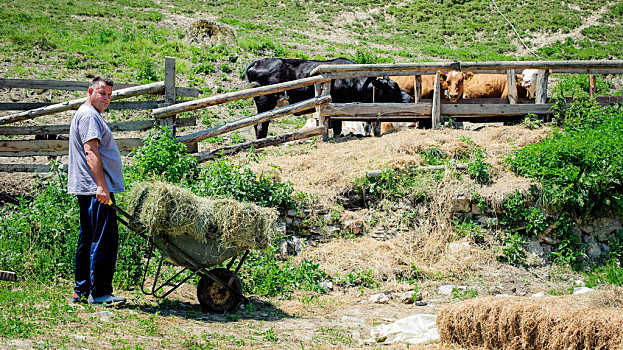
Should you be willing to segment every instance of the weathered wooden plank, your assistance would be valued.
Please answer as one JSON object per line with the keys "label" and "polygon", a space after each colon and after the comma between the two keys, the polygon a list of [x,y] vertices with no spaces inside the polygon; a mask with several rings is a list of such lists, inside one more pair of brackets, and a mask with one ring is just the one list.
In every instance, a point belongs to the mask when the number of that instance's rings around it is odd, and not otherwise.
{"label": "weathered wooden plank", "polygon": [[409,71],[434,71],[446,69],[447,70],[459,70],[459,62],[425,62],[423,63],[404,63],[382,64],[355,64],[333,65],[321,65],[315,68],[311,71],[310,75],[320,74],[337,73],[368,72],[384,72]]}
{"label": "weathered wooden plank", "polygon": [[182,136],[177,138],[177,142],[188,143],[197,142],[204,139],[263,122],[312,108],[318,105],[323,105],[329,103],[331,100],[331,96],[327,95],[324,95],[290,105],[278,108],[255,115],[224,124],[218,126]]}
{"label": "weathered wooden plank", "polygon": [[[149,110],[158,108],[164,103],[163,99],[158,101],[125,101],[111,102],[106,110],[126,110],[130,109],[135,110]],[[54,105],[58,103],[47,103],[31,102],[29,103],[0,103],[0,111],[4,110],[9,111],[23,111]],[[186,102],[184,101],[176,101],[176,103]]]}
{"label": "weathered wooden plank", "polygon": [[511,69],[507,71],[507,81],[508,99],[510,104],[516,104],[517,102],[517,83],[516,79],[515,70]]}
{"label": "weathered wooden plank", "polygon": [[372,117],[395,116],[408,116],[412,117],[425,115],[430,117],[432,105],[428,103],[410,104],[412,103],[332,103],[325,106],[321,109],[321,115],[332,117],[355,117],[359,116]]}
{"label": "weathered wooden plank", "polygon": [[536,84],[535,101],[536,104],[541,104],[547,102],[547,91],[549,71],[545,69],[538,71],[537,76]]}
{"label": "weathered wooden plank", "polygon": [[312,85],[325,82],[330,81],[330,77],[319,76],[270,85],[218,95],[181,103],[171,106],[156,109],[152,112],[155,118],[161,118],[188,111],[234,101],[268,94]]}
{"label": "weathered wooden plank", "polygon": [[529,114],[531,113],[539,115],[548,114],[551,104],[497,104],[493,105],[489,104],[441,104],[441,115],[462,115],[483,116],[510,115],[519,116]]}
{"label": "weathered wooden plank", "polygon": [[623,69],[592,69],[589,68],[585,69],[551,69],[552,73],[558,73],[579,74],[623,74]]}
{"label": "weathered wooden plank", "polygon": [[[50,165],[46,164],[0,164],[0,172],[30,172],[45,173],[50,172]],[[63,164],[61,168],[64,172],[67,172],[68,165]]]}
{"label": "weathered wooden plank", "polygon": [[326,134],[327,130],[324,126],[320,126],[315,128],[314,128],[292,133],[276,136],[266,138],[247,142],[236,145],[227,146],[212,150],[198,153],[193,155],[200,162],[214,159],[223,155],[230,155],[248,149],[253,148],[258,149],[270,146],[292,141],[309,138],[314,136]]}
{"label": "weathered wooden plank", "polygon": [[[0,117],[0,125],[2,125],[24,120],[31,119],[41,116],[47,115],[78,108],[86,101],[86,97],[80,99],[64,102],[49,106],[9,115],[8,116]],[[114,91],[111,97],[111,101],[140,95],[153,93],[164,89],[164,81],[155,83],[128,88]]]}
{"label": "weathered wooden plank", "polygon": [[[0,141],[0,156],[7,157],[38,156],[56,156],[68,154],[69,142],[66,140],[28,140],[8,141]],[[116,139],[117,146],[122,154],[127,154],[135,148],[140,148],[143,144],[143,139],[127,138],[125,139]]]}
{"label": "weathered wooden plank", "polygon": [[352,121],[373,122],[377,121],[388,122],[410,122],[418,120],[426,120],[430,121],[430,113],[426,115],[422,115],[404,116],[405,115],[387,116],[335,116],[329,117],[333,121]]}
{"label": "weathered wooden plank", "polygon": [[489,69],[493,70],[502,68],[507,69],[574,69],[623,69],[623,60],[570,60],[568,61],[496,61],[474,62],[460,62],[460,70],[466,71],[469,70],[485,70]]}
{"label": "weathered wooden plank", "polygon": [[433,99],[431,111],[431,123],[433,129],[436,129],[439,125],[443,125],[443,121],[441,115],[441,107],[440,109],[441,101],[441,95],[440,74],[437,72],[435,75]]}
{"label": "weathered wooden plank", "polygon": [[[17,88],[30,89],[53,90],[78,91],[87,91],[90,82],[86,81],[70,81],[48,80],[18,79],[0,79],[0,88]],[[176,95],[182,97],[198,97],[199,90],[195,88],[185,87],[176,87]],[[132,87],[141,86],[140,84],[115,83],[112,91]]]}
{"label": "weathered wooden plank", "polygon": [[[0,127],[0,135],[27,135],[50,134],[65,134],[69,133],[70,125],[45,125],[37,126],[15,127]],[[125,122],[107,123],[112,132],[128,131],[143,131],[151,129],[155,125],[155,120],[145,120],[143,121],[129,121]],[[196,124],[196,118],[188,117],[190,118],[180,118],[176,119],[176,127],[195,126]]]}

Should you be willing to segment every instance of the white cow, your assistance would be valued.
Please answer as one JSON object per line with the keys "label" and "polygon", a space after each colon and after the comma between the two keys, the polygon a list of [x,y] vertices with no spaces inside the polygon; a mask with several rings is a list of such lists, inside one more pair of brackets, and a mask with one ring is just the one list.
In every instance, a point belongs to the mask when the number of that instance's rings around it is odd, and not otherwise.
{"label": "white cow", "polygon": [[[341,136],[347,136],[351,135],[356,136],[371,136],[371,126],[369,123],[361,122],[352,122],[344,121],[342,123],[342,127]],[[301,131],[313,128],[318,126],[318,120],[314,117],[307,119],[306,124],[299,130]]]}
{"label": "white cow", "polygon": [[524,69],[522,73],[523,78],[521,82],[521,87],[526,88],[527,92],[529,98],[533,98],[535,97],[537,77],[538,71],[537,69]]}

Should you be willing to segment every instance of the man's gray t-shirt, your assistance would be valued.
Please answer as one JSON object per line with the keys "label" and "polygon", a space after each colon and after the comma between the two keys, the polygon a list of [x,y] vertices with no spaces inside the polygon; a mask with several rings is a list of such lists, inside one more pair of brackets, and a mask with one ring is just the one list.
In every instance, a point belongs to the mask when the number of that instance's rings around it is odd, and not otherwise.
{"label": "man's gray t-shirt", "polygon": [[121,157],[112,133],[98,111],[93,107],[84,103],[76,113],[71,124],[69,138],[68,190],[69,193],[80,195],[94,195],[97,191],[97,186],[91,170],[87,162],[83,144],[93,139],[99,139],[99,144],[98,148],[101,156],[103,170],[107,184],[110,193],[124,192],[124,188]]}

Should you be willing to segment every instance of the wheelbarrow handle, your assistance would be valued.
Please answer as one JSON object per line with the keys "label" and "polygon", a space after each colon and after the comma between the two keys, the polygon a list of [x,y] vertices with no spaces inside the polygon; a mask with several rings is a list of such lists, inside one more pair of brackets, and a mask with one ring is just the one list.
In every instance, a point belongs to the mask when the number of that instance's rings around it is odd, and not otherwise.
{"label": "wheelbarrow handle", "polygon": [[118,212],[124,216],[129,220],[133,219],[132,218],[132,216],[124,210],[112,202],[112,200],[110,200],[108,204]]}

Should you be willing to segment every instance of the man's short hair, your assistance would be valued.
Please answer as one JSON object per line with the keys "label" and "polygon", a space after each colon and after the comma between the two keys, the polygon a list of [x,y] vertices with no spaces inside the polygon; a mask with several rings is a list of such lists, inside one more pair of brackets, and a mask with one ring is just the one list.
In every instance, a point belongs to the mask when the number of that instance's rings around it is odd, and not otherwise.
{"label": "man's short hair", "polygon": [[89,88],[91,88],[95,89],[99,86],[99,82],[103,82],[107,85],[113,87],[114,83],[112,79],[107,77],[97,76],[92,81],[89,86]]}

